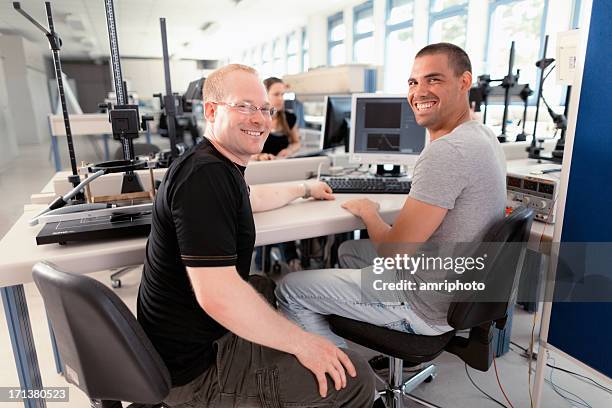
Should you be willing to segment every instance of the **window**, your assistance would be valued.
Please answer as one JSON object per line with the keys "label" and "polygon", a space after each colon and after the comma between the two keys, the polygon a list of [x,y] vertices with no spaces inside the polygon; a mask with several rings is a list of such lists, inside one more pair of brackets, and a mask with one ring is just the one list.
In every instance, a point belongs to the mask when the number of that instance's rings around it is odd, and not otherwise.
{"label": "window", "polygon": [[250,62],[253,68],[254,68],[259,71],[261,68],[261,48],[257,47],[256,47],[252,49],[251,54]]}
{"label": "window", "polygon": [[273,56],[272,75],[277,76],[282,76],[285,72],[285,62],[283,59],[283,52],[281,43],[280,39],[276,39],[273,43]]}
{"label": "window", "polygon": [[430,16],[429,43],[446,42],[452,43],[465,49],[466,44],[467,22],[467,0],[432,0],[430,4]]}
{"label": "window", "polygon": [[414,32],[413,28],[414,8],[414,0],[387,0],[386,25],[385,23],[386,37],[384,76],[385,91],[392,93],[403,93],[407,92],[407,81],[410,73],[413,57],[416,52],[414,45]]}
{"label": "window", "polygon": [[272,63],[272,58],[273,54],[272,49],[272,45],[269,43],[265,43],[262,48],[261,57],[262,64],[261,65],[261,74],[263,78],[268,77],[272,75],[273,66]]}
{"label": "window", "polygon": [[346,55],[344,42],[346,34],[342,13],[340,12],[328,18],[328,65],[339,65],[344,64],[346,60],[345,57]]}
{"label": "window", "polygon": [[355,7],[354,11],[353,28],[354,37],[353,48],[353,61],[359,63],[375,63],[375,52],[373,31],[374,33],[373,4],[372,0],[370,0],[359,6]]}
{"label": "window", "polygon": [[544,17],[547,0],[492,0],[490,5],[489,32],[485,70],[494,79],[503,78],[507,73],[511,41],[515,40],[515,56],[513,72],[520,68],[519,83],[529,83],[532,89],[537,89],[537,69],[534,62],[540,59],[544,35]]}
{"label": "window", "polygon": [[310,68],[309,59],[309,42],[306,28],[302,28],[302,64],[302,71],[306,72]]}
{"label": "window", "polygon": [[287,74],[294,74],[299,72],[298,48],[297,37],[296,32],[293,32],[286,36],[287,63]]}

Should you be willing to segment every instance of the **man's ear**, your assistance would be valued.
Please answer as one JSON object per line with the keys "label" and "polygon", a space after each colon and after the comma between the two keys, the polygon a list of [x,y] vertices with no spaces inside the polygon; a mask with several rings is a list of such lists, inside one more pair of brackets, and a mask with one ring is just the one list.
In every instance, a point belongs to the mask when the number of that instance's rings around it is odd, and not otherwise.
{"label": "man's ear", "polygon": [[469,91],[472,85],[472,74],[468,71],[466,71],[462,74],[461,79],[461,90],[464,91]]}
{"label": "man's ear", "polygon": [[207,123],[214,123],[216,113],[217,105],[211,102],[205,102],[204,107],[204,117]]}

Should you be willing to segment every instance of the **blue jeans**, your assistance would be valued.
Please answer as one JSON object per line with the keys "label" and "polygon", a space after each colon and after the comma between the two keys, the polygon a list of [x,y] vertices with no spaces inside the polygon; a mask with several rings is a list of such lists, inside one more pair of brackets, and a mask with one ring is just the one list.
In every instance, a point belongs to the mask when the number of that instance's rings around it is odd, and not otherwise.
{"label": "blue jeans", "polygon": [[289,273],[278,285],[275,291],[279,308],[284,315],[298,324],[306,331],[324,336],[340,347],[346,347],[346,341],[332,332],[325,316],[333,314],[404,332],[414,332],[410,324],[411,312],[407,304],[399,299],[395,302],[383,302],[366,293],[361,291],[361,269],[330,269],[328,270],[312,270]]}
{"label": "blue jeans", "polygon": [[361,284],[362,273],[371,274],[372,259],[377,256],[376,251],[369,240],[343,242],[338,251],[340,265],[349,269],[310,270],[291,273],[278,283],[275,292],[279,308],[283,314],[307,331],[324,336],[340,347],[346,347],[346,341],[332,332],[327,321],[326,315],[337,315],[403,332],[427,335],[439,335],[453,328],[439,327],[427,323],[412,310],[402,292],[397,292],[396,298],[389,302],[389,295],[384,296],[386,301],[379,299],[375,291],[362,291]]}

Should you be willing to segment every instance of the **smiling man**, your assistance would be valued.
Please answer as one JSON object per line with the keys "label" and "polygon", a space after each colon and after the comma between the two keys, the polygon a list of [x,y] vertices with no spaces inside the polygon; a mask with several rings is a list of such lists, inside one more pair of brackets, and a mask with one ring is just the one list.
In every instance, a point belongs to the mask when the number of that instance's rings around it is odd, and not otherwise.
{"label": "smiling man", "polygon": [[219,69],[206,78],[204,92],[204,105],[207,124],[204,141],[185,154],[170,167],[158,191],[154,205],[152,229],[147,244],[145,264],[138,297],[138,319],[168,368],[173,387],[165,402],[172,407],[311,407],[316,406],[371,407],[374,399],[374,381],[366,363],[349,352],[342,351],[327,339],[308,333],[273,309],[247,282],[255,238],[255,230],[252,212],[280,207],[297,198],[333,199],[329,186],[319,182],[298,185],[281,189],[268,186],[253,186],[250,190],[244,179],[245,167],[251,155],[260,152],[270,131],[271,119],[274,112],[256,71],[246,66],[233,64]]}
{"label": "smiling man", "polygon": [[[387,327],[392,329],[426,335],[438,335],[451,330],[446,319],[452,294],[432,291],[425,292],[409,291],[396,293],[393,301],[389,301],[389,294],[376,293],[361,287],[362,277],[372,273],[370,268],[377,256],[392,255],[399,243],[401,249],[434,248],[447,244],[469,243],[481,240],[487,228],[503,217],[506,199],[505,178],[505,158],[501,146],[491,130],[470,118],[468,95],[472,82],[471,64],[468,55],[460,48],[452,44],[440,43],[427,46],[417,53],[408,84],[408,99],[418,124],[429,129],[430,143],[421,154],[414,168],[411,190],[393,226],[386,224],[378,213],[379,205],[370,199],[351,200],[343,204],[344,208],[362,219],[367,228],[370,239],[344,242],[339,249],[339,263],[344,269],[289,274],[276,289],[281,310],[308,330],[328,337],[342,347],[345,341],[333,334],[323,315],[334,314]],[[443,283],[445,275],[419,271],[399,271],[393,278],[417,284],[431,280]]]}

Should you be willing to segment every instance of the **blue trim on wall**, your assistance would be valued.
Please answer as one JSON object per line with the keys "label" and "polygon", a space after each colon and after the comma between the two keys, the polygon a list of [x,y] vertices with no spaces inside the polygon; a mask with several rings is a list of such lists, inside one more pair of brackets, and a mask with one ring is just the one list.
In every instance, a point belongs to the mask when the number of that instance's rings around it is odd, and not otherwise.
{"label": "blue trim on wall", "polygon": [[[610,107],[612,103],[612,80],[607,68],[612,65],[612,55],[609,50],[612,27],[609,20],[612,15],[612,2],[605,0],[593,0],[592,11],[580,98],[580,102],[572,154],[571,167],[563,223],[562,242],[612,242],[612,217],[609,211],[612,206],[612,128],[610,120]],[[548,343],[612,378],[612,301],[608,303],[553,303]],[[612,280],[612,270],[606,267],[608,279]],[[585,269],[586,276],[591,271]]]}

